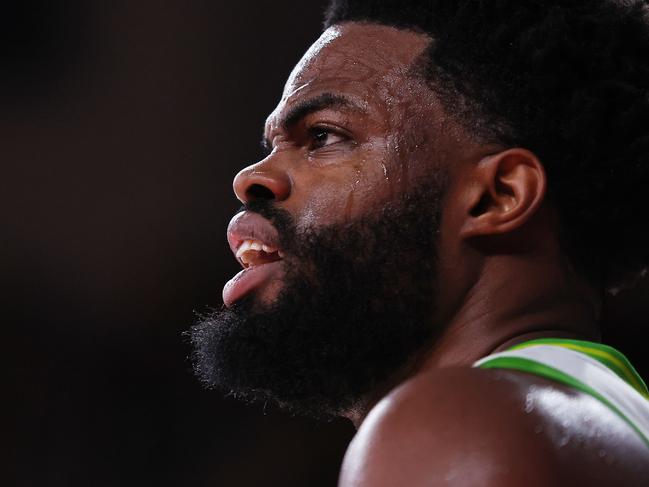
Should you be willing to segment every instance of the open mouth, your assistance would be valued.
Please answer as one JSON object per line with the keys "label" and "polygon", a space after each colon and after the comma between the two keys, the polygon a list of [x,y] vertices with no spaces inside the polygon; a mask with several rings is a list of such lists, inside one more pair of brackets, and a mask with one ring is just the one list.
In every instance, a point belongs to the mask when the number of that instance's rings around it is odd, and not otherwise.
{"label": "open mouth", "polygon": [[283,254],[278,245],[279,237],[277,231],[268,220],[255,213],[247,212],[241,212],[233,217],[228,227],[227,238],[233,253],[243,269],[224,285],[223,292],[223,300],[225,305],[229,307],[245,296],[254,291],[258,294],[269,293],[278,288],[282,283],[282,264]]}
{"label": "open mouth", "polygon": [[241,264],[245,269],[281,260],[283,256],[282,252],[276,248],[265,244],[261,241],[253,239],[248,239],[243,241],[242,241],[237,250],[235,255]]}

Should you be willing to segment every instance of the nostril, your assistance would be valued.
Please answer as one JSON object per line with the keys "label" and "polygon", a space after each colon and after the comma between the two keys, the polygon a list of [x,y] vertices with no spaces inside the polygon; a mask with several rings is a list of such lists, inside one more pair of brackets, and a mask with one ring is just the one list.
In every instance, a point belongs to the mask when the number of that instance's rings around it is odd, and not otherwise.
{"label": "nostril", "polygon": [[277,202],[282,201],[288,198],[291,192],[291,180],[289,176],[285,171],[275,168],[264,167],[269,161],[262,161],[239,172],[233,182],[233,187],[235,194],[240,201],[244,203],[255,201],[273,201]]}
{"label": "nostril", "polygon": [[247,189],[246,194],[248,198],[258,200],[256,199],[267,200],[275,200],[275,194],[267,187],[260,184],[253,184]]}

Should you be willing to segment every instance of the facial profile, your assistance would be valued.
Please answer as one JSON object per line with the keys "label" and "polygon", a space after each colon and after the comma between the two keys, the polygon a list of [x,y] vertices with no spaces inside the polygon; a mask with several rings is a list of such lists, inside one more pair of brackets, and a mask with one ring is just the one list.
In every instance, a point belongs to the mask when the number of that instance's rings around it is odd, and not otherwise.
{"label": "facial profile", "polygon": [[[316,42],[292,72],[278,107],[268,119],[265,135],[271,151],[266,159],[242,171],[235,180],[235,190],[246,211],[233,217],[228,234],[229,244],[244,269],[224,289],[225,308],[205,316],[192,330],[197,370],[203,381],[242,399],[274,403],[293,412],[322,417],[342,414],[364,400],[364,395],[388,377],[415,363],[420,352],[439,331],[433,323],[436,255],[446,178],[442,165],[444,146],[435,155],[424,141],[437,135],[416,129],[435,104],[421,95],[430,92],[415,73],[417,57],[429,42],[425,36],[381,26],[332,27]],[[386,35],[400,38],[401,42],[385,42]],[[376,56],[376,45],[388,47]],[[404,126],[413,128],[404,138],[402,132]],[[437,124],[445,123],[438,112]]]}

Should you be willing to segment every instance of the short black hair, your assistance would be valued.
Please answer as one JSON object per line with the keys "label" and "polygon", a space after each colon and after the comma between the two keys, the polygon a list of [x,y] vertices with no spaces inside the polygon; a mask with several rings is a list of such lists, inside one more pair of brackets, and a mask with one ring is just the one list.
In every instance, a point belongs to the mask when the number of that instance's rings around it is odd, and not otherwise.
{"label": "short black hair", "polygon": [[326,13],[325,27],[350,21],[376,23],[417,31],[429,35],[431,43],[426,55],[426,75],[448,112],[456,117],[470,132],[484,141],[528,148],[541,159],[548,175],[550,199],[559,212],[562,247],[576,269],[591,280],[611,289],[646,271],[649,260],[649,52],[649,3],[644,0],[430,0],[332,0]]}

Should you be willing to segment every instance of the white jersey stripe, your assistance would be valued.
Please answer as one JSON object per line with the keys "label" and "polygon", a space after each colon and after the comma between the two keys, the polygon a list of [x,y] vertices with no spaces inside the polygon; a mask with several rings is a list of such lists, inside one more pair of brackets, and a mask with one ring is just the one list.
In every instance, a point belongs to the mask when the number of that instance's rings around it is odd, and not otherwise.
{"label": "white jersey stripe", "polygon": [[645,441],[649,441],[649,402],[636,390],[607,367],[598,361],[583,353],[559,346],[540,344],[526,348],[496,353],[488,356],[475,363],[473,367],[478,367],[494,359],[502,357],[519,358],[530,360],[555,369],[590,387],[613,405],[634,425]]}

